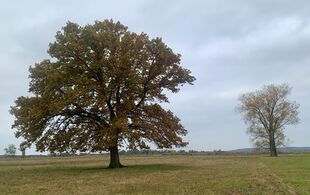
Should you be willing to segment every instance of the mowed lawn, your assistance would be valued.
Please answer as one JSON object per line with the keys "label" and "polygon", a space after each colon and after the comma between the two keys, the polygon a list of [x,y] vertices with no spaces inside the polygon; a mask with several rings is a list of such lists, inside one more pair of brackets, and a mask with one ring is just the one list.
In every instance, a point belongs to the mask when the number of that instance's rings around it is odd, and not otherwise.
{"label": "mowed lawn", "polygon": [[271,158],[264,155],[166,155],[144,156],[121,156],[121,162],[128,167],[114,170],[105,168],[108,164],[108,156],[59,157],[51,157],[16,159],[0,159],[0,194],[310,194],[310,154],[281,155],[279,158]]}

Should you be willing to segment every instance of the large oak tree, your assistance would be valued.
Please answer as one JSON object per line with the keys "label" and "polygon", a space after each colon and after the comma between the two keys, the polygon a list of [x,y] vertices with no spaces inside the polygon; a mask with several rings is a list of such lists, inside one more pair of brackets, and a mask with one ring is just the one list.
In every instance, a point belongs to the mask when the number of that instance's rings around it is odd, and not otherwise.
{"label": "large oak tree", "polygon": [[299,105],[295,102],[289,101],[287,97],[292,89],[286,84],[280,85],[268,85],[263,87],[263,89],[243,94],[239,97],[240,104],[237,109],[242,113],[244,113],[244,119],[245,123],[249,125],[247,132],[250,134],[251,138],[257,148],[268,148],[270,151],[270,156],[277,156],[277,147],[285,145],[286,137],[284,133],[284,129],[286,125],[292,125],[297,124],[299,120],[298,115],[298,111]]}
{"label": "large oak tree", "polygon": [[65,152],[88,151],[110,151],[110,168],[117,168],[122,166],[119,160],[118,149],[121,145],[130,148],[149,148],[148,143],[153,143],[160,148],[181,147],[187,144],[182,138],[187,132],[181,124],[179,119],[170,111],[162,108],[159,102],[169,102],[165,92],[170,91],[174,93],[178,92],[181,85],[190,84],[196,79],[190,75],[190,71],[180,66],[180,55],[175,53],[159,38],[151,39],[144,33],[138,34],[128,31],[126,26],[110,20],[97,21],[92,25],[80,26],[75,23],[70,22],[57,33],[55,43],[50,43],[48,53],[53,58],[45,60],[30,67],[30,85],[29,90],[33,95],[29,97],[19,97],[16,101],[16,105],[11,108],[11,112],[16,118],[12,128],[17,128],[16,136],[25,138],[24,145],[30,146],[35,143],[37,151]]}

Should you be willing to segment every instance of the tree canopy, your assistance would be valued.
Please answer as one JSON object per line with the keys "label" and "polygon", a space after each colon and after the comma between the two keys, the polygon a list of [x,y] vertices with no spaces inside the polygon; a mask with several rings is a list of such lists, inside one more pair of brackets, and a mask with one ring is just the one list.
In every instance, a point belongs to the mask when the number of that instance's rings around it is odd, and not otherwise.
{"label": "tree canopy", "polygon": [[264,86],[263,89],[241,95],[239,99],[240,103],[238,110],[242,113],[244,113],[244,119],[245,123],[249,125],[247,132],[250,134],[251,138],[257,148],[269,148],[271,156],[277,156],[276,147],[285,145],[286,137],[284,133],[284,129],[286,125],[296,125],[299,121],[298,114],[298,110],[299,106],[296,102],[292,102],[287,99],[287,96],[291,93],[291,88],[285,84],[280,85],[272,85]]}
{"label": "tree canopy", "polygon": [[146,33],[138,34],[128,31],[126,26],[111,20],[103,21],[97,21],[92,25],[80,26],[75,23],[70,22],[56,33],[56,41],[49,44],[48,54],[52,57],[30,67],[30,83],[29,92],[34,95],[27,97],[19,97],[10,111],[16,119],[12,127],[17,129],[16,136],[24,138],[27,146],[35,144],[38,151],[64,152],[89,151],[110,151],[111,157],[110,167],[120,167],[118,156],[118,146],[125,146],[130,149],[139,148],[148,148],[151,142],[160,148],[169,148],[173,146],[184,146],[188,143],[181,138],[187,134],[186,129],[182,126],[179,119],[169,110],[165,110],[159,103],[168,102],[167,91],[175,93],[185,84],[192,84],[195,78],[190,75],[190,71],[180,66],[180,55],[173,52],[171,48],[164,44],[161,38],[150,39]]}

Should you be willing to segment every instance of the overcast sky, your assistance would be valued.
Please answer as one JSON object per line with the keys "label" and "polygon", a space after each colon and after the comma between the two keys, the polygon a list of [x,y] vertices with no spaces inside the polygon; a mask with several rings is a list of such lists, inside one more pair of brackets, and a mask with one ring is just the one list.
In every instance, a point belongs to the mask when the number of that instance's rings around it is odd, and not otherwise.
{"label": "overcast sky", "polygon": [[28,95],[28,67],[49,57],[46,52],[48,48],[48,43],[54,41],[54,35],[69,20],[83,25],[92,24],[95,20],[112,19],[120,22],[129,27],[129,30],[137,33],[144,32],[153,37],[162,37],[164,42],[176,52],[182,54],[182,66],[188,68],[197,79],[193,86],[185,86],[179,93],[170,95],[170,104],[165,106],[174,112],[180,119],[189,132],[185,139],[191,143],[186,149],[205,150],[211,150],[218,149],[227,150],[251,146],[241,115],[235,112],[238,96],[242,93],[258,89],[264,85],[286,83],[293,87],[290,99],[297,101],[300,105],[300,115],[301,123],[296,126],[288,126],[285,131],[291,141],[291,146],[310,146],[310,29],[310,4],[308,0],[250,0],[225,0],[168,0],[130,0],[108,1],[98,0],[86,1],[78,0],[66,1],[62,0],[46,1],[33,0],[21,1],[13,0],[7,1],[1,0],[0,15],[0,154],[4,154],[4,148],[10,143],[18,145],[22,141],[15,138],[14,132],[11,128],[14,119],[8,111],[18,96]]}

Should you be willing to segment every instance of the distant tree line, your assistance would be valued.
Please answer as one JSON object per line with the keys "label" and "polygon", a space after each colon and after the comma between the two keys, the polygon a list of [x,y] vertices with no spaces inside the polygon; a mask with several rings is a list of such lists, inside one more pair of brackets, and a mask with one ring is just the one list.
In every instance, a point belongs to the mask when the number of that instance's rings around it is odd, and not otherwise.
{"label": "distant tree line", "polygon": [[[15,145],[13,144],[9,144],[8,147],[4,148],[5,153],[4,156],[7,157],[15,157],[16,155],[17,149]],[[20,147],[19,150],[20,150],[22,154],[22,155],[20,156],[25,157],[26,153],[25,154],[26,148],[24,147]]]}
{"label": "distant tree line", "polygon": [[[233,152],[220,150],[207,151],[189,150],[188,151],[184,150],[175,150],[169,149],[171,150],[166,149],[162,150],[146,149],[137,150],[139,149],[133,149],[129,150],[120,150],[119,153],[121,155],[154,155],[158,154],[177,155],[184,155],[203,154],[228,154]],[[109,154],[107,153],[82,153],[75,153],[66,152],[62,153],[51,153],[47,155],[52,156],[83,156],[90,155]]]}

